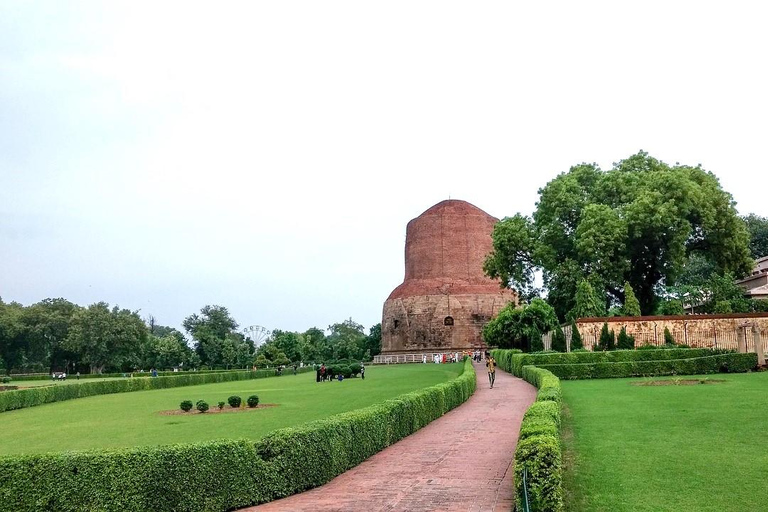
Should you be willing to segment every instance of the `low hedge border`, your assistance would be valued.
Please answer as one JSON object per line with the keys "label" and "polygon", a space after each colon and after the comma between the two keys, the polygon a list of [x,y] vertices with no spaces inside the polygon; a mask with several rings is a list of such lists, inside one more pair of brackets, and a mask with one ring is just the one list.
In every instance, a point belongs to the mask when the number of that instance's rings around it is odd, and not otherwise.
{"label": "low hedge border", "polygon": [[182,511],[227,510],[270,501],[321,485],[386,447],[409,435],[468,399],[475,390],[476,378],[470,361],[466,360],[462,374],[453,380],[367,407],[296,427],[277,430],[255,443],[247,440],[225,440],[202,443],[115,450],[0,457],[0,510],[25,511],[29,510]]}
{"label": "low hedge border", "polygon": [[723,354],[681,359],[673,359],[653,361],[641,360],[637,361],[607,362],[567,364],[553,364],[539,365],[538,368],[545,368],[561,379],[595,379],[671,375],[692,375],[716,373],[741,373],[749,371],[757,366],[757,353],[728,353]]}
{"label": "low hedge border", "polygon": [[[274,369],[253,371],[201,373],[195,372],[150,378],[129,378],[95,382],[87,382],[48,386],[0,392],[0,413],[7,411],[56,402],[98,395],[187,386],[223,382],[271,377],[277,375]],[[305,367],[302,372],[312,371],[311,368]]]}
{"label": "low hedge border", "polygon": [[[560,380],[551,371],[534,366],[528,365],[521,368],[519,376],[539,389],[536,400],[527,410],[522,421],[514,459],[515,485],[517,503],[521,504],[527,501],[531,511],[559,512],[563,510],[562,472],[562,456],[559,433],[561,420],[561,408],[562,394]],[[521,357],[520,351],[500,350],[493,350],[492,354],[503,370],[510,372],[515,359]],[[524,490],[524,471],[528,493],[526,498]]]}
{"label": "low hedge border", "polygon": [[[646,351],[628,350],[623,351],[523,354],[518,351],[504,350],[493,350],[492,354],[501,368],[522,378],[538,388],[537,398],[524,415],[515,454],[515,484],[518,504],[527,500],[531,511],[559,512],[563,510],[562,469],[562,453],[559,434],[562,396],[560,378],[576,379],[726,372],[746,372],[757,366],[757,355],[753,353],[735,353],[730,351],[702,349],[663,349]],[[524,496],[523,483],[525,470],[528,495]]]}
{"label": "low hedge border", "polygon": [[[132,374],[133,378],[140,377],[150,377],[150,371],[140,372],[136,371],[130,372],[105,373],[101,374],[95,373],[80,374],[80,379],[101,378],[120,378]],[[192,374],[201,374],[246,371],[250,371],[245,369],[232,369],[228,370],[186,370],[178,372],[168,371],[159,371],[157,376],[174,376]],[[13,380],[34,381],[53,380],[50,373],[42,375],[38,374],[34,375],[12,374],[10,376]],[[76,373],[68,373],[67,376],[70,380],[77,378]]]}

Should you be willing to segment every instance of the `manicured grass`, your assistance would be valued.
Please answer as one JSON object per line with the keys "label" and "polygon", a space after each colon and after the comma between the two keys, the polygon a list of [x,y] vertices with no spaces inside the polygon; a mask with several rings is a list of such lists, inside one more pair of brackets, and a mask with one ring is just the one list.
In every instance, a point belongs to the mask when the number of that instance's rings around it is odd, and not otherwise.
{"label": "manicured grass", "polygon": [[674,511],[683,512],[765,510],[768,489],[768,373],[703,375],[702,379],[725,379],[723,383],[686,386],[636,386],[630,384],[644,379],[621,379],[582,381],[561,381],[565,406],[564,436],[566,468],[565,481],[566,511]]}
{"label": "manicured grass", "polygon": [[[454,378],[461,372],[462,364],[433,365],[412,364],[366,367],[366,380],[358,378],[346,379],[342,382],[316,383],[314,373],[176,388],[96,396],[0,413],[0,455],[193,442],[223,438],[239,438],[258,439],[274,429],[298,424],[359,408]],[[251,393],[258,395],[262,404],[279,404],[279,406],[254,411],[230,413],[163,416],[158,411],[177,409],[182,400],[206,400],[212,408],[232,394],[241,396],[244,402]]]}

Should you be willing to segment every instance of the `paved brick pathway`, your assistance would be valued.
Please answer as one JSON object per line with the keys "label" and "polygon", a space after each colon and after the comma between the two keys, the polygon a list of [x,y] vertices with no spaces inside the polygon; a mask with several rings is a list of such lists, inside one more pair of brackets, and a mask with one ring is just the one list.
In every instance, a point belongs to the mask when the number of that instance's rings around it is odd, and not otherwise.
{"label": "paved brick pathway", "polygon": [[511,511],[514,497],[511,465],[523,414],[534,400],[536,391],[533,386],[502,371],[497,371],[494,388],[490,390],[484,365],[475,365],[479,381],[476,392],[467,402],[408,437],[382,451],[321,487],[245,510],[253,512],[286,511],[455,511],[469,512],[492,511]]}

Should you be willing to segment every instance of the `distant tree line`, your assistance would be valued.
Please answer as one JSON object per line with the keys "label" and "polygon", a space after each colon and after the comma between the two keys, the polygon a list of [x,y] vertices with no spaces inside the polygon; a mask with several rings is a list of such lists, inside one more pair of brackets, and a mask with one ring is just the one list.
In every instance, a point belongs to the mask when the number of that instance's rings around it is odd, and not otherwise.
{"label": "distant tree line", "polygon": [[62,298],[47,299],[27,307],[15,302],[5,303],[0,297],[0,371],[7,373],[47,373],[58,371],[90,373],[129,372],[141,369],[242,368],[271,365],[344,359],[366,360],[380,352],[381,342],[380,324],[375,325],[367,335],[363,327],[350,320],[329,326],[329,335],[315,327],[303,333],[275,330],[265,344],[256,349],[253,341],[237,331],[238,325],[225,306],[207,305],[198,313],[189,316],[182,322],[187,335],[174,328],[157,324],[153,316],[142,319],[137,312],[100,302],[83,307]]}

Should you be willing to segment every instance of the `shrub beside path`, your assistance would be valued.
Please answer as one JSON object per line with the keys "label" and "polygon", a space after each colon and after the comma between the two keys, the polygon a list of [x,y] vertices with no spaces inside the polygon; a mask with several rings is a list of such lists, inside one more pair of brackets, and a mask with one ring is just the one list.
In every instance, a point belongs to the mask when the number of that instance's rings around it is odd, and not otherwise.
{"label": "shrub beside path", "polygon": [[490,390],[485,365],[475,363],[478,381],[477,390],[467,402],[408,437],[382,451],[323,486],[286,498],[243,510],[254,512],[285,511],[345,511],[354,510],[377,511],[512,511],[514,498],[512,462],[523,414],[535,400],[537,389],[528,383],[498,369],[494,388]]}

